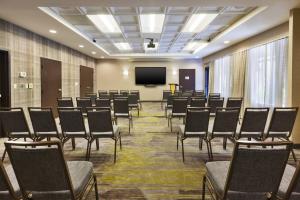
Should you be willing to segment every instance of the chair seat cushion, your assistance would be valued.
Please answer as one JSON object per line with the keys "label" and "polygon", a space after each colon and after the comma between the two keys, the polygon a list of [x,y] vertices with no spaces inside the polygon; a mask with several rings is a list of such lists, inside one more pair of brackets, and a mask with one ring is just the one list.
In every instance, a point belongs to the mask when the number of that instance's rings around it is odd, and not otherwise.
{"label": "chair seat cushion", "polygon": [[113,132],[109,131],[105,132],[92,132],[92,136],[95,138],[108,138],[117,137],[119,133],[119,126],[117,125],[113,125]]}
{"label": "chair seat cushion", "polygon": [[[278,193],[277,195],[282,198],[284,197],[290,184],[296,169],[295,167],[288,164],[287,163],[285,170],[280,184]],[[300,199],[300,193],[293,192],[290,199],[293,200]]]}
{"label": "chair seat cushion", "polygon": [[83,191],[89,182],[90,179],[93,175],[93,165],[91,162],[83,161],[68,161],[67,164],[69,171],[71,179],[74,189],[75,195],[77,195],[81,193],[81,191]]}
{"label": "chair seat cushion", "polygon": [[[13,189],[17,196],[21,196],[21,193],[18,182],[17,181],[14,171],[12,167],[12,165],[9,165],[5,167],[6,172],[13,188]],[[6,200],[10,200],[11,198],[10,193],[9,195],[9,191],[5,190],[7,191],[0,191],[0,199]]]}
{"label": "chair seat cushion", "polygon": [[[204,132],[185,132],[185,136],[188,137],[204,137],[206,133]],[[185,125],[179,125],[179,134],[183,136],[184,134],[185,129]]]}
{"label": "chair seat cushion", "polygon": [[67,137],[80,137],[81,138],[86,136],[86,133],[82,131],[78,132],[64,132],[64,135]]}
{"label": "chair seat cushion", "polygon": [[[216,137],[232,137],[233,135],[233,133],[231,132],[214,132],[213,135],[214,139]],[[209,132],[209,138],[212,138],[212,132]]]}

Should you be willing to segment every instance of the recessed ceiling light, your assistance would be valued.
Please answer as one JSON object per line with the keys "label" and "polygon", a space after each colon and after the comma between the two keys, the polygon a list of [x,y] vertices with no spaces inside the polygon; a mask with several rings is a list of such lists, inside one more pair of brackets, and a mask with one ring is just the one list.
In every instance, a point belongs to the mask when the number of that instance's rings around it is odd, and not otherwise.
{"label": "recessed ceiling light", "polygon": [[142,14],[140,15],[141,25],[141,31],[144,33],[160,33],[162,32],[165,16],[164,14]]}
{"label": "recessed ceiling light", "polygon": [[53,34],[56,34],[58,32],[56,30],[52,29],[50,29],[49,32]]}
{"label": "recessed ceiling light", "polygon": [[94,55],[97,53],[94,51],[90,52]]}
{"label": "recessed ceiling light", "polygon": [[208,43],[203,41],[192,41],[194,42],[190,42],[184,47],[183,51],[192,51],[193,53],[194,54],[208,45]]}
{"label": "recessed ceiling light", "polygon": [[205,28],[206,28],[208,24],[214,20],[218,15],[219,14],[193,14],[185,25],[182,31],[182,32],[197,33],[201,32]]}
{"label": "recessed ceiling light", "polygon": [[84,45],[77,45],[81,48],[84,48]]}
{"label": "recessed ceiling light", "polygon": [[223,44],[229,44],[231,42],[227,40],[223,42],[225,43]]}
{"label": "recessed ceiling light", "polygon": [[121,33],[121,30],[118,24],[115,19],[112,15],[102,14],[98,14],[100,15],[87,15],[87,16],[101,32],[106,33]]}
{"label": "recessed ceiling light", "polygon": [[131,48],[129,44],[130,43],[122,42],[120,43],[114,43],[114,44],[118,49],[122,51],[126,51],[131,50]]}

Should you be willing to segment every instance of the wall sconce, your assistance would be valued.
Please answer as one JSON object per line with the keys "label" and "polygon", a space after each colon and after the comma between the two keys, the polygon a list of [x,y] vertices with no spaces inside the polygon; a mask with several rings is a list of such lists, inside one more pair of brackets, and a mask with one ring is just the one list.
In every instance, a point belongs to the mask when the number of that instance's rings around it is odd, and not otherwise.
{"label": "wall sconce", "polygon": [[128,69],[124,69],[123,71],[123,75],[126,76],[130,75],[129,74]]}
{"label": "wall sconce", "polygon": [[173,69],[172,73],[173,75],[177,75],[177,69]]}

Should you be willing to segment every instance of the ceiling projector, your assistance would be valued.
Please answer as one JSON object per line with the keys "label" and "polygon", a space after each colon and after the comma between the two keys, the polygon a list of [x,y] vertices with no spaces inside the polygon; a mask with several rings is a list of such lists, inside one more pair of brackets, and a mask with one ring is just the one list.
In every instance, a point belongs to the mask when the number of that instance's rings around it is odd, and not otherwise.
{"label": "ceiling projector", "polygon": [[148,44],[147,43],[147,48],[155,48],[154,39],[152,38],[145,38],[150,40]]}

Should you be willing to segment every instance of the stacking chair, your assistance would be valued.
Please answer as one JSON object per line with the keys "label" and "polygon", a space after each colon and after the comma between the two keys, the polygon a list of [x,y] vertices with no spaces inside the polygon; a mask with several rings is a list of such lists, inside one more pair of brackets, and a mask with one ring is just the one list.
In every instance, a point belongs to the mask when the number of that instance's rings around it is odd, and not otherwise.
{"label": "stacking chair", "polygon": [[[5,134],[8,138],[8,140],[15,140],[23,138],[25,140],[28,138],[32,140],[34,140],[34,138],[30,131],[24,112],[23,108],[0,108],[0,117],[2,125],[3,130]],[[4,160],[6,153],[6,149],[5,149],[2,157],[2,161]]]}
{"label": "stacking chair", "polygon": [[208,157],[210,158],[211,154],[210,152],[211,146],[207,138],[209,124],[209,120],[210,108],[188,108],[187,111],[186,116],[186,120],[185,125],[180,125],[179,127],[179,131],[177,134],[177,149],[178,151],[178,146],[179,140],[181,141],[182,151],[182,155],[183,163],[185,159],[184,154],[184,140],[188,138],[199,138],[199,149],[200,147],[200,142],[205,141],[207,145]]}
{"label": "stacking chair", "polygon": [[173,105],[173,98],[176,96],[170,95],[167,97],[167,101],[165,107],[165,116],[167,119],[168,115],[168,111],[172,109]]}
{"label": "stacking chair", "polygon": [[163,105],[168,101],[168,97],[171,95],[171,91],[169,90],[163,90],[163,97],[161,103],[161,107],[163,110]]}
{"label": "stacking chair", "polygon": [[241,126],[241,127],[236,137],[237,139],[244,138],[248,138],[248,140],[254,139],[257,140],[263,140],[264,136],[264,131],[267,119],[268,118],[269,108],[246,108],[244,114],[243,120]]}
{"label": "stacking chair", "polygon": [[233,108],[231,107],[238,108],[242,108],[243,98],[235,97],[228,97],[226,104],[227,109],[228,108]]}
{"label": "stacking chair", "polygon": [[110,99],[113,99],[114,95],[119,94],[118,91],[119,90],[109,90]]}
{"label": "stacking chair", "polygon": [[45,139],[49,140],[52,138],[56,138],[61,139],[61,137],[58,131],[56,123],[54,118],[52,109],[50,108],[49,108],[29,107],[28,110],[32,125],[36,140],[37,141],[39,141]]}
{"label": "stacking chair", "polygon": [[20,190],[19,185],[16,179],[15,174],[13,170],[11,165],[7,166],[6,168],[4,167],[2,162],[0,160],[0,199],[3,200],[21,200],[22,198],[22,196]]}
{"label": "stacking chair", "polygon": [[[241,108],[217,108],[213,126],[212,132],[210,133],[208,138],[210,142],[215,138],[223,138],[223,149],[226,149],[227,139],[228,138],[232,140],[234,140],[235,135],[239,117],[240,109]],[[211,148],[211,153],[213,153],[212,150]],[[213,157],[213,155],[210,156]]]}
{"label": "stacking chair", "polygon": [[129,110],[128,98],[115,98],[114,101],[114,118],[116,125],[118,122],[118,118],[128,118],[129,122],[129,134],[131,130],[131,127],[133,127],[133,125],[132,116]]}
{"label": "stacking chair", "polygon": [[296,167],[295,167],[291,165],[287,164],[281,181],[278,192],[277,197],[278,195],[278,199],[289,200],[295,200],[300,199],[300,163],[298,163]]}
{"label": "stacking chair", "polygon": [[96,176],[93,172],[93,165],[91,162],[83,161],[70,161],[66,162],[63,153],[61,145],[59,141],[35,142],[17,142],[7,141],[5,144],[12,165],[22,194],[25,199],[70,199],[75,200],[83,199],[90,190],[94,186],[96,198],[98,200],[97,180]]}
{"label": "stacking chair", "polygon": [[92,98],[84,98],[78,97],[76,98],[77,106],[78,107],[82,108],[83,115],[84,114],[86,114],[86,108],[88,107],[92,107],[93,105],[91,99]]}
{"label": "stacking chair", "polygon": [[86,93],[85,96],[86,97],[91,99],[92,105],[96,104],[95,103],[95,99],[97,98],[97,93]]}
{"label": "stacking chair", "polygon": [[208,98],[220,98],[220,93],[209,93]]}
{"label": "stacking chair", "polygon": [[74,107],[72,97],[61,97],[63,98],[59,98],[58,97],[57,102],[58,107]]}
{"label": "stacking chair", "polygon": [[98,94],[100,98],[102,95],[108,95],[108,94],[107,90],[98,90]]}
{"label": "stacking chair", "polygon": [[137,95],[138,99],[139,109],[142,110],[142,104],[140,98],[140,94],[139,90],[130,90],[130,94],[134,94]]}
{"label": "stacking chair", "polygon": [[204,91],[205,90],[195,90],[193,94],[193,96],[205,96]]}
{"label": "stacking chair", "polygon": [[181,96],[184,97],[192,97],[193,95],[193,91],[186,91],[182,93]]}
{"label": "stacking chair", "polygon": [[107,108],[111,108],[111,102],[109,98],[97,98],[95,101],[95,106],[98,107]]}
{"label": "stacking chair", "polygon": [[105,109],[95,107],[97,108],[88,109],[88,121],[91,139],[88,146],[87,160],[89,160],[91,151],[91,146],[93,142],[94,141],[98,139],[105,138],[110,138],[114,140],[115,141],[114,156],[114,162],[116,162],[116,149],[118,140],[120,139],[120,149],[121,147],[121,137],[120,133],[119,128],[117,125],[113,125],[112,122],[110,109]]}
{"label": "stacking chair", "polygon": [[[205,200],[205,188],[207,187],[209,192],[217,198],[214,199],[220,199],[224,200],[228,199],[255,200],[275,199],[280,183],[292,146],[292,142],[260,142],[238,141],[235,144],[233,155],[231,161],[226,161],[206,162],[206,173],[203,178],[202,200]],[[261,147],[269,147],[273,145],[276,146],[276,149],[266,148]],[[256,148],[245,148],[249,145]]]}
{"label": "stacking chair", "polygon": [[[273,138],[281,139],[289,141],[297,115],[298,111],[298,107],[284,107],[286,108],[280,107],[276,107],[273,111],[269,127],[265,136],[265,138],[272,138],[273,141],[275,139]],[[296,161],[296,156],[293,150],[292,149],[292,154],[295,161]]]}
{"label": "stacking chair", "polygon": [[189,106],[192,107],[205,107],[206,102],[205,98],[192,97],[190,101],[190,102]]}
{"label": "stacking chair", "polygon": [[139,116],[140,109],[139,104],[139,102],[137,94],[130,94],[129,93],[128,98],[129,109],[137,109],[138,115]]}
{"label": "stacking chair", "polygon": [[87,133],[81,108],[58,108],[58,113],[62,132],[63,140],[62,138],[62,143],[63,147],[64,145],[68,140],[72,139],[72,148],[74,151],[75,147],[75,138],[82,138],[88,141],[89,141],[89,137],[88,133]]}
{"label": "stacking chair", "polygon": [[127,97],[129,93],[129,90],[120,90],[120,94],[125,97]]}
{"label": "stacking chair", "polygon": [[221,99],[221,97],[217,98],[218,97],[214,98],[215,97],[211,98],[211,96],[208,100],[208,102],[207,106],[211,108],[211,116],[214,116],[217,108],[222,108],[224,104],[224,100],[223,96]]}
{"label": "stacking chair", "polygon": [[168,120],[168,127],[169,125],[171,129],[171,133],[173,131],[172,120],[174,118],[183,118],[183,121],[185,118],[187,109],[188,99],[186,98],[180,97],[182,98],[174,98],[173,101],[172,111],[173,112],[169,113]]}

